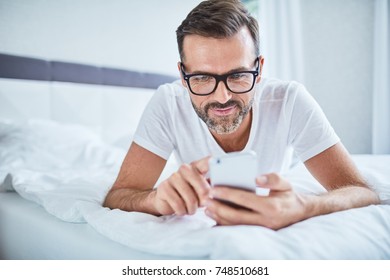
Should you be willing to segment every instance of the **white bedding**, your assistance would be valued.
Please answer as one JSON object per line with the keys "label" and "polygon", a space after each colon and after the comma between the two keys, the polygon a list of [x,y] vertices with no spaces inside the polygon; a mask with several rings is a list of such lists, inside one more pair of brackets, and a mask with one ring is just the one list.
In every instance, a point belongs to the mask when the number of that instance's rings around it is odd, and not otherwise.
{"label": "white bedding", "polygon": [[99,233],[87,223],[73,223],[65,222],[48,213],[39,205],[23,198],[17,192],[0,192],[0,260],[49,260],[53,259],[68,260],[76,259],[79,260],[125,260],[133,259],[137,260],[154,259],[169,259],[169,256],[156,255],[136,250],[109,239]]}
{"label": "white bedding", "polygon": [[[26,199],[36,202],[54,216],[64,221],[76,223],[87,223],[103,235],[126,246],[146,253],[181,258],[244,259],[390,259],[390,155],[382,156],[362,155],[353,157],[357,165],[381,195],[382,205],[365,207],[312,218],[278,231],[274,231],[258,226],[236,226],[232,227],[214,226],[214,222],[205,216],[201,208],[194,216],[178,217],[174,216],[158,217],[142,213],[132,213],[104,208],[101,204],[116,175],[125,154],[124,150],[106,144],[95,134],[84,127],[75,125],[66,125],[48,121],[31,121],[24,123],[13,123],[0,121],[0,190],[8,191],[14,190]],[[301,165],[294,168],[290,174],[286,174],[298,191],[317,193],[324,191]],[[176,168],[174,161],[170,161],[161,179]]]}

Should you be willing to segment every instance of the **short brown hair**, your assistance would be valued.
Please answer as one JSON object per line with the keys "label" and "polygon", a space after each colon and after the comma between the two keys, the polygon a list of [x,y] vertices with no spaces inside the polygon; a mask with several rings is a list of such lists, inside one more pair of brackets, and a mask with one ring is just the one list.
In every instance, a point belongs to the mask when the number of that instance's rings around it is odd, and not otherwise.
{"label": "short brown hair", "polygon": [[184,36],[194,34],[206,37],[221,38],[227,38],[232,36],[238,32],[243,26],[247,26],[253,39],[256,55],[259,56],[260,41],[259,36],[259,28],[256,19],[251,16],[243,4],[238,0],[208,0],[202,2],[188,14],[176,31],[178,47],[181,61],[182,59],[183,62],[184,56],[183,46]]}

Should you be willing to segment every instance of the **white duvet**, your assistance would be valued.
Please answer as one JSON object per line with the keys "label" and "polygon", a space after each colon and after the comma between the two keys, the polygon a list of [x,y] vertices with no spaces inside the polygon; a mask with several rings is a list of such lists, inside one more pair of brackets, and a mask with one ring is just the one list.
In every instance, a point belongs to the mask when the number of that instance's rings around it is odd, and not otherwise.
{"label": "white duvet", "polygon": [[[353,157],[359,168],[380,194],[383,205],[365,207],[312,218],[277,231],[257,226],[218,226],[200,210],[193,216],[178,217],[174,216],[158,217],[142,213],[111,210],[100,206],[116,175],[126,151],[103,143],[98,136],[82,126],[58,124],[53,122],[33,121],[18,124],[0,121],[0,191],[17,191],[22,197],[40,204],[51,214],[66,222],[88,223],[104,236],[132,248],[153,254],[167,255],[175,257],[225,259],[390,259],[390,156],[357,155]],[[301,165],[293,169],[289,177],[297,191],[316,193],[324,191]],[[176,168],[175,163],[170,161],[163,177]]]}

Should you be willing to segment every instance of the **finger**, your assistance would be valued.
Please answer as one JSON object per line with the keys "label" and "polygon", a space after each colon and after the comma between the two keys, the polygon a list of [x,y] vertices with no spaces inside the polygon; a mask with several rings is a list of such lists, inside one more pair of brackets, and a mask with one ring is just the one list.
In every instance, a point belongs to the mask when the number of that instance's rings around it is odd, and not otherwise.
{"label": "finger", "polygon": [[238,209],[228,206],[221,202],[214,200],[210,200],[206,209],[206,214],[213,219],[220,225],[236,225],[240,224],[255,225],[261,225],[261,215],[252,211],[247,210],[243,209]]}
{"label": "finger", "polygon": [[260,186],[260,187],[267,188],[274,191],[287,191],[292,189],[292,188],[289,182],[284,179],[279,175],[275,173],[269,173],[256,178],[256,184]]}
{"label": "finger", "polygon": [[190,165],[186,165],[184,164],[179,168],[179,172],[182,177],[194,190],[196,193],[200,203],[200,205],[204,205],[205,201],[205,200],[208,196],[210,186],[206,179],[196,170]]}
{"label": "finger", "polygon": [[[223,216],[219,215],[219,213],[218,209],[226,207],[223,203],[219,202],[220,201],[210,199],[210,200],[207,201],[207,206],[205,210],[206,215],[215,220],[218,225],[230,225],[234,224],[230,221],[225,219]],[[227,210],[228,212],[230,211],[228,210]]]}
{"label": "finger", "polygon": [[157,211],[160,215],[168,215],[175,214],[175,212],[171,207],[166,200],[159,199],[156,203],[156,207]]}
{"label": "finger", "polygon": [[184,200],[187,214],[194,214],[199,206],[200,202],[196,193],[192,187],[181,177],[179,173],[174,173],[170,178],[171,183],[174,187],[182,199]]}
{"label": "finger", "polygon": [[[157,188],[157,192],[160,192],[160,199],[167,203],[172,210],[173,210],[175,214],[180,215],[185,215],[187,212],[187,208],[186,210],[185,204],[182,198],[179,194],[170,183],[168,180],[163,184],[165,185],[162,185]],[[158,189],[161,188],[160,190]]]}
{"label": "finger", "polygon": [[191,165],[192,166],[201,174],[204,175],[209,171],[209,160],[211,157],[212,156],[208,156],[206,157],[201,159],[197,161],[192,162]]}
{"label": "finger", "polygon": [[206,208],[205,211],[206,215],[208,216],[215,221],[217,225],[233,225],[232,223],[218,216],[213,212],[210,209]]}
{"label": "finger", "polygon": [[226,200],[247,208],[260,212],[262,211],[258,209],[265,203],[267,203],[264,197],[257,196],[255,193],[242,190],[236,188],[217,186],[210,189],[210,194],[212,198]]}

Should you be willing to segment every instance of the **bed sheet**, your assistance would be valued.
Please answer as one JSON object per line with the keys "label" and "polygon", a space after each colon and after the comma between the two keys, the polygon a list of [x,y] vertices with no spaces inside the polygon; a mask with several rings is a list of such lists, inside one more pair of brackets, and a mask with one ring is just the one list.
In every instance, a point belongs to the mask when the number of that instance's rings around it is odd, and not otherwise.
{"label": "bed sheet", "polygon": [[[354,160],[363,173],[380,194],[383,204],[355,209],[314,217],[277,231],[257,226],[218,226],[199,209],[196,215],[181,217],[173,216],[157,217],[143,213],[112,210],[100,206],[106,193],[115,178],[124,155],[125,151],[106,144],[92,133],[79,126],[66,126],[51,122],[47,123],[31,121],[22,125],[18,124],[2,123],[0,129],[2,145],[0,145],[0,180],[3,190],[14,190],[24,198],[40,205],[48,212],[63,221],[87,225],[100,234],[135,251],[172,258],[248,259],[390,259],[390,169],[390,156],[353,156]],[[298,165],[288,174],[283,174],[290,179],[297,191],[312,193],[319,193],[325,191],[308,173],[302,165]],[[168,165],[161,179],[177,166],[173,160]]]}
{"label": "bed sheet", "polygon": [[151,254],[135,250],[129,247],[122,245],[107,238],[97,232],[89,224],[83,223],[73,223],[65,222],[48,213],[39,205],[23,198],[15,192],[6,192],[0,193],[0,259],[17,260],[23,259],[28,260],[44,260],[48,259],[67,260],[76,259],[80,260],[84,259],[88,260],[105,259],[135,259],[139,260],[148,259],[169,259],[169,256]]}

